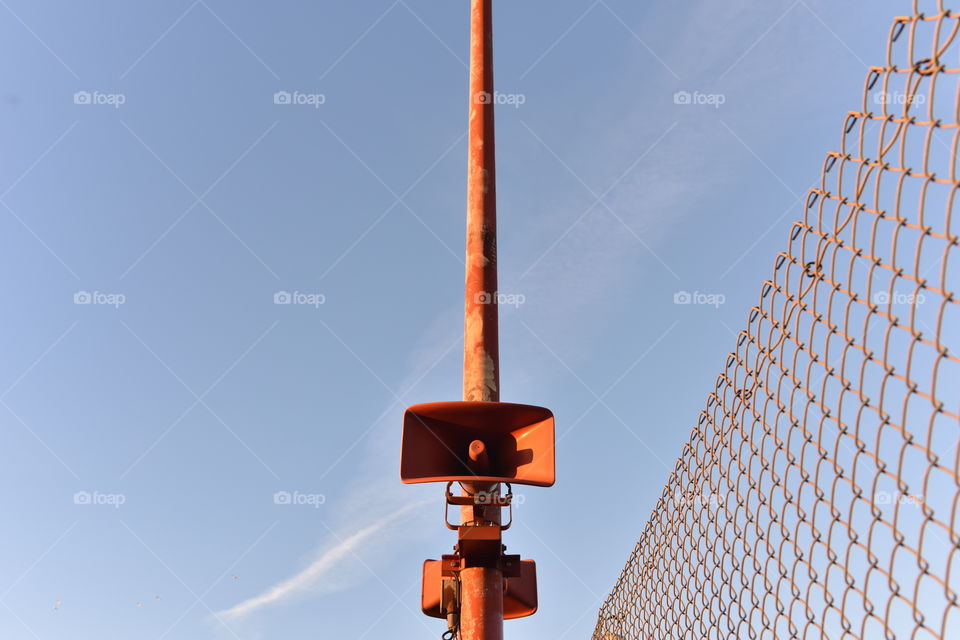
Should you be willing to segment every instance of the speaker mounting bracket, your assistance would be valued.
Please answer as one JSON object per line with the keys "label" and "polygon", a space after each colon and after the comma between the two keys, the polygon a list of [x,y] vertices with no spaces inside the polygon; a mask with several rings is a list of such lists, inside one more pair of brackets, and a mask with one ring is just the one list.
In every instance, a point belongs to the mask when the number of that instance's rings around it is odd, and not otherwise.
{"label": "speaker mounting bracket", "polygon": [[[498,490],[487,492],[482,491],[471,494],[457,496],[450,491],[454,482],[448,482],[445,491],[445,506],[444,521],[447,528],[451,530],[457,530],[463,525],[452,524],[449,520],[449,506],[500,507],[507,507],[509,515],[507,523],[498,525],[501,531],[509,529],[512,523],[512,502],[513,496],[511,483],[504,483],[507,488],[507,494],[501,494]],[[488,526],[486,525],[471,525],[475,526]]]}

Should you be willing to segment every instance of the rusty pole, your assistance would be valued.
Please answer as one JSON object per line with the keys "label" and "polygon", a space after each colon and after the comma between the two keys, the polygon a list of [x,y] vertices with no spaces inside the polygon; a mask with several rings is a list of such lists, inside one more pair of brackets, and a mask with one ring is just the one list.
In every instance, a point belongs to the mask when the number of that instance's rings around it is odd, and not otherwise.
{"label": "rusty pole", "polygon": [[471,29],[469,141],[468,162],[464,353],[463,399],[469,401],[499,401],[499,367],[497,283],[496,197],[491,0],[472,0]]}
{"label": "rusty pole", "polygon": [[[492,21],[492,0],[471,0],[470,91],[467,209],[463,400],[469,401],[500,401],[499,366],[497,279],[496,203]],[[478,566],[461,570],[461,604],[460,631],[462,640],[503,640],[503,575],[499,568]],[[500,509],[496,507],[463,507],[462,523],[481,520],[500,523]]]}

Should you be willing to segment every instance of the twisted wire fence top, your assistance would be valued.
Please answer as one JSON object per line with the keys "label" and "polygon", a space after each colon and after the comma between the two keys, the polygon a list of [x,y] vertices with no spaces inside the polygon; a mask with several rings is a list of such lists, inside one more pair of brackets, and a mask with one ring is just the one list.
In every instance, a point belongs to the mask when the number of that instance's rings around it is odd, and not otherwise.
{"label": "twisted wire fence top", "polygon": [[861,105],[842,122],[839,149],[826,155],[819,186],[810,190],[803,219],[795,223],[758,300],[631,556],[599,615],[593,640],[686,638],[699,640],[718,638],[960,638],[960,478],[959,474],[960,300],[956,299],[958,230],[953,211],[958,186],[957,155],[960,138],[960,19],[939,2],[932,12],[896,17],[891,27],[885,64],[867,73]]}

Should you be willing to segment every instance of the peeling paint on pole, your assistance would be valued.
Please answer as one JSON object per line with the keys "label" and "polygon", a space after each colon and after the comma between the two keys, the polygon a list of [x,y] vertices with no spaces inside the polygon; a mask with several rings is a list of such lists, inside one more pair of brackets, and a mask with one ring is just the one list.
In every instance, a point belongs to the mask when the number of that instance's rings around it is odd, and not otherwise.
{"label": "peeling paint on pole", "polygon": [[[463,569],[460,574],[463,599],[460,623],[460,629],[463,640],[501,640],[503,636],[503,577],[499,570],[480,567]],[[489,606],[493,603],[501,603],[496,607]]]}
{"label": "peeling paint on pole", "polygon": [[499,360],[497,290],[497,246],[494,102],[477,98],[486,95],[493,95],[492,20],[492,0],[472,0],[471,17],[470,114],[469,123],[466,256],[464,358],[463,400],[499,401]]}

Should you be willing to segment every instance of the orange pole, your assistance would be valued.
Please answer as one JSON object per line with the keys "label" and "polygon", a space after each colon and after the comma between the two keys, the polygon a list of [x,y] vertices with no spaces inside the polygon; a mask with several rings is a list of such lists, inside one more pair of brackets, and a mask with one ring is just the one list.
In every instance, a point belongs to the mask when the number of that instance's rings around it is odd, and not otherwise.
{"label": "orange pole", "polygon": [[463,399],[469,401],[499,401],[499,358],[497,292],[496,194],[491,0],[472,0],[470,71],[470,97],[467,212]]}
{"label": "orange pole", "polygon": [[503,640],[503,590],[504,582],[501,571],[482,567],[461,569],[460,575],[462,600],[460,622],[460,636],[462,640]]}
{"label": "orange pole", "polygon": [[[469,401],[500,401],[497,290],[496,196],[492,27],[492,0],[471,0],[470,91],[467,209],[463,399]],[[503,575],[498,567],[470,566],[460,571],[461,589],[460,635],[462,640],[503,640]],[[500,523],[500,509],[496,507],[464,507],[461,514],[463,523],[479,520]]]}

